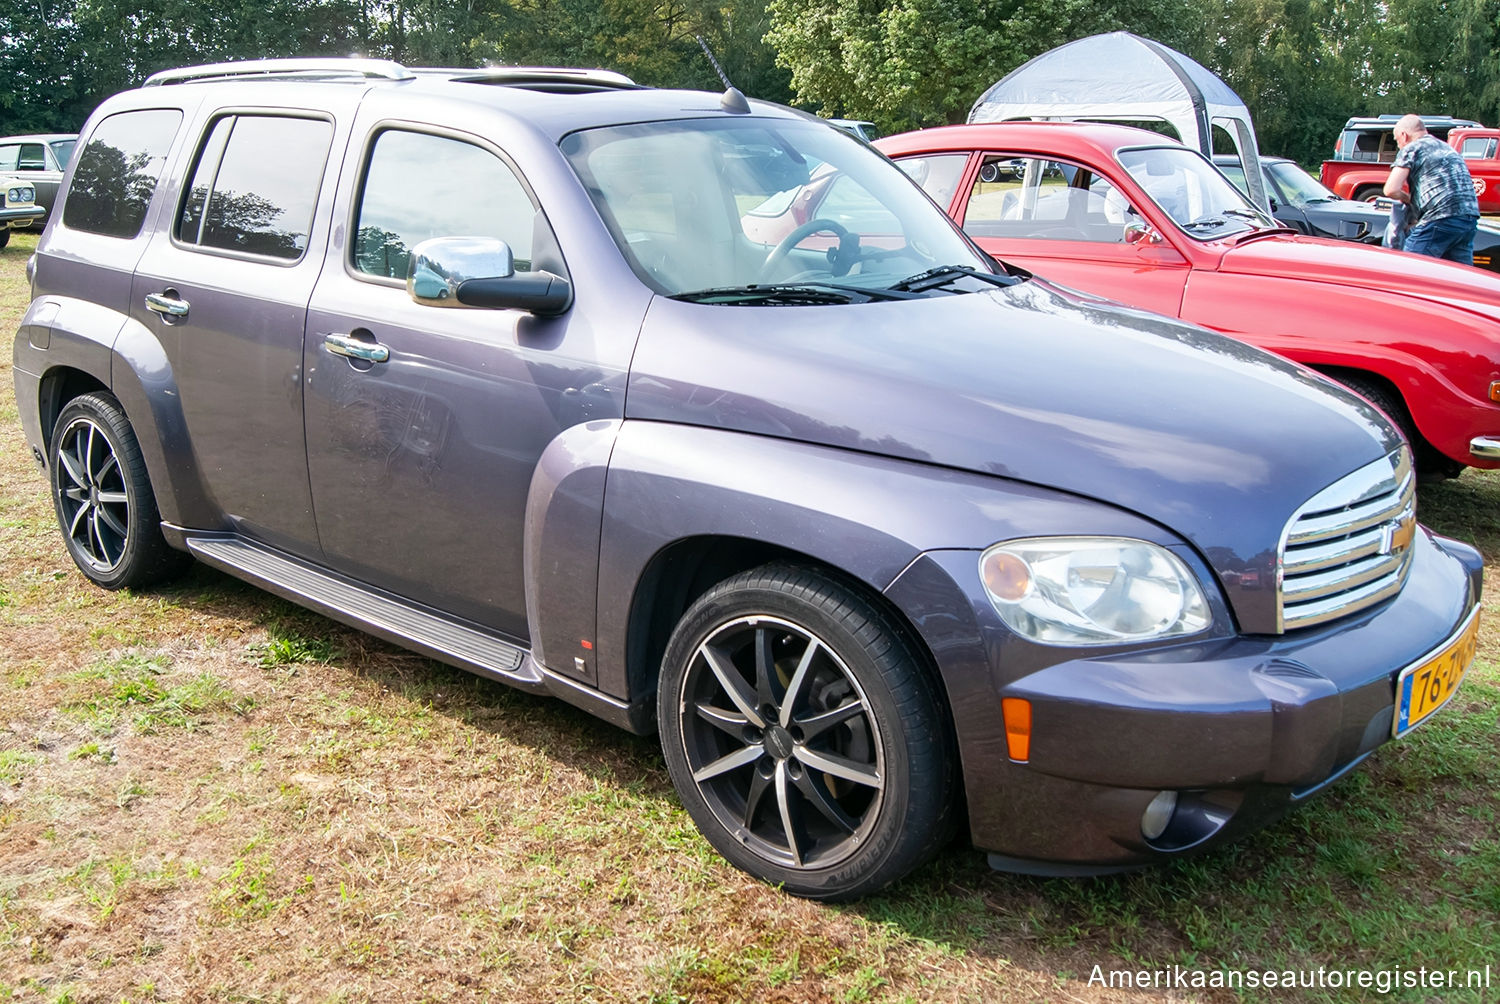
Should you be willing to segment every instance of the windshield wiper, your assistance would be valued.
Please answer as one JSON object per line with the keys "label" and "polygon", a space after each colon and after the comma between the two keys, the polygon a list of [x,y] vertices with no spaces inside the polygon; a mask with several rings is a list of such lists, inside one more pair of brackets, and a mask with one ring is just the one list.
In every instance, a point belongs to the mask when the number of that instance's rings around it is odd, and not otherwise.
{"label": "windshield wiper", "polygon": [[690,302],[735,305],[822,305],[912,299],[913,295],[836,283],[808,282],[804,283],[775,283],[717,287],[674,294],[669,298]]}
{"label": "windshield wiper", "polygon": [[1232,209],[1223,210],[1223,215],[1245,219],[1258,223],[1263,223],[1264,219],[1264,214],[1253,210],[1237,209]]}
{"label": "windshield wiper", "polygon": [[1198,229],[1215,228],[1227,225],[1229,221],[1222,217],[1207,217],[1182,224],[1183,229],[1193,230]]}
{"label": "windshield wiper", "polygon": [[888,286],[888,290],[918,293],[942,287],[962,278],[972,278],[998,286],[1011,286],[1023,280],[1017,276],[1003,275],[982,271],[968,266],[956,265],[941,265],[910,276]]}

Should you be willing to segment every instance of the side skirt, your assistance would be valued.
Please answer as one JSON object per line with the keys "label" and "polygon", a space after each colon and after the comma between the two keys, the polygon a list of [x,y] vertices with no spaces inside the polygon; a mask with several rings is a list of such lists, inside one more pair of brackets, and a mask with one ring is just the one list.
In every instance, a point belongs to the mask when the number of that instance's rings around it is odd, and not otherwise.
{"label": "side skirt", "polygon": [[328,617],[447,664],[532,693],[552,695],[637,735],[655,731],[648,701],[624,703],[538,665],[527,647],[480,628],[315,566],[255,542],[231,534],[202,534],[163,524],[168,539],[208,565]]}

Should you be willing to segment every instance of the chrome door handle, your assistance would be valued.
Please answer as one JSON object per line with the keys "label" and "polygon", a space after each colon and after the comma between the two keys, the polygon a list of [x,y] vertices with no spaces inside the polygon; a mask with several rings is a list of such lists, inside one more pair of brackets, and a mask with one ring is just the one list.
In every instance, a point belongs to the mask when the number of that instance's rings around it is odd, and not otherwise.
{"label": "chrome door handle", "polygon": [[146,294],[145,299],[145,304],[148,309],[169,318],[179,318],[187,316],[190,308],[189,302],[178,298],[172,289],[161,293]]}
{"label": "chrome door handle", "polygon": [[389,358],[389,349],[382,344],[362,340],[349,335],[329,334],[324,338],[324,344],[332,353],[353,359],[371,362],[386,362]]}

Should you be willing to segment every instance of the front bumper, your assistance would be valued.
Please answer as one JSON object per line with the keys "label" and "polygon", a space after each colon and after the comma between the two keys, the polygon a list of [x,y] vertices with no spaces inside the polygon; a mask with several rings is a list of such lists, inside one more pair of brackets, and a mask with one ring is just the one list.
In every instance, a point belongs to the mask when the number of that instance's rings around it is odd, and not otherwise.
{"label": "front bumper", "polygon": [[1500,460],[1500,437],[1494,436],[1482,436],[1473,438],[1470,442],[1470,452],[1472,456],[1486,460]]}
{"label": "front bumper", "polygon": [[[1202,850],[1258,828],[1345,774],[1391,736],[1399,671],[1437,650],[1462,625],[1479,601],[1482,558],[1471,547],[1421,532],[1406,587],[1387,604],[1338,621],[1277,636],[1228,635],[1200,642],[1103,653],[1055,648],[1046,665],[1035,662],[1046,651],[1007,636],[977,582],[977,562],[972,552],[933,552],[906,571],[886,592],[909,614],[934,654],[948,688],[963,765],[973,839],[997,867],[1050,875],[1117,870]],[[1030,755],[1024,764],[1010,760],[999,707],[1006,696],[1031,701]],[[1165,832],[1152,841],[1141,834],[1141,815],[1162,791],[1178,792],[1178,808]],[[972,623],[928,615],[945,587],[949,603],[972,610]]]}
{"label": "front bumper", "polygon": [[46,213],[45,207],[37,206],[30,207],[0,208],[0,226],[6,226],[13,229],[25,228],[44,217]]}

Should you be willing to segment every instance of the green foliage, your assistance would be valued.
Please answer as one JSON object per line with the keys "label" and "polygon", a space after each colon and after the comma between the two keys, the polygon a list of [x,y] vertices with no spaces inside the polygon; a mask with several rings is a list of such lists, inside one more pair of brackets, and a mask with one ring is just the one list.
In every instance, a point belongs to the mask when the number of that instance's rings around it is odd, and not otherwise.
{"label": "green foliage", "polygon": [[769,0],[772,24],[768,39],[777,49],[779,61],[790,69],[798,99],[818,106],[825,114],[872,119],[885,131],[962,121],[983,90],[1028,59],[1065,42],[1102,32],[1127,29],[1179,47],[1187,44],[1197,21],[1191,0],[1000,0]]}
{"label": "green foliage", "polygon": [[595,66],[618,70],[650,85],[723,88],[694,38],[703,35],[735,84],[751,96],[787,101],[789,74],[775,65],[775,54],[762,40],[770,22],[763,3],[751,0],[713,4],[695,0],[264,0],[20,0],[0,7],[0,117],[0,133],[78,130],[91,109],[108,94],[140,84],[150,73],[170,67],[234,59],[359,54],[393,59],[414,66],[476,66],[481,64]]}

